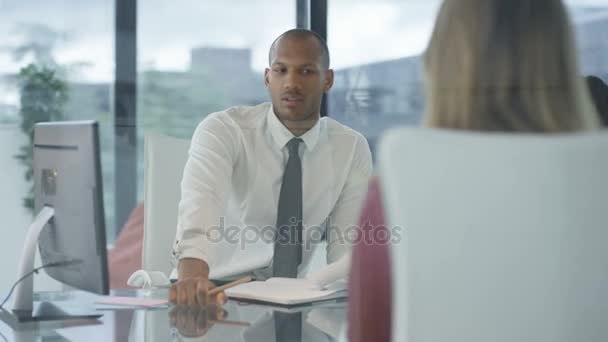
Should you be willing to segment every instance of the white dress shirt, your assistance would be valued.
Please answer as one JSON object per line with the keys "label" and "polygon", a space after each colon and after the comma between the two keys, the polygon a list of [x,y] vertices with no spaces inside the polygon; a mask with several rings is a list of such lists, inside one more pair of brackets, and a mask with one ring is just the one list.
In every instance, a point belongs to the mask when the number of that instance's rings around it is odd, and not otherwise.
{"label": "white dress shirt", "polygon": [[[194,133],[181,185],[181,200],[179,204],[177,233],[173,251],[175,259],[194,258],[206,261],[210,268],[210,279],[224,278],[253,272],[261,278],[269,277],[274,248],[274,238],[279,194],[283,173],[288,157],[287,142],[295,136],[277,119],[270,103],[264,103],[253,107],[245,106],[234,107],[211,114],[200,123]],[[306,273],[313,252],[325,231],[327,239],[327,262],[331,263],[349,251],[354,237],[361,207],[372,170],[371,153],[366,139],[359,133],[327,117],[322,117],[315,126],[301,136],[300,153],[302,165],[303,203],[303,259],[298,271],[299,276]]]}

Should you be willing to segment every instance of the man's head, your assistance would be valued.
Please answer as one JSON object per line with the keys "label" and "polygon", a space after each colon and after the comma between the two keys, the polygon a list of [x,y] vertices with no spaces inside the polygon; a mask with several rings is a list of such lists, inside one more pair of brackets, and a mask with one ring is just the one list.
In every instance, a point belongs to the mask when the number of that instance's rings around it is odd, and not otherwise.
{"label": "man's head", "polygon": [[275,113],[282,122],[288,127],[308,129],[318,120],[321,102],[323,93],[329,90],[333,84],[333,70],[329,69],[329,54],[327,46],[321,37],[311,31],[303,29],[294,29],[281,34],[273,43],[269,52],[269,67],[265,71],[265,82],[271,97]]}

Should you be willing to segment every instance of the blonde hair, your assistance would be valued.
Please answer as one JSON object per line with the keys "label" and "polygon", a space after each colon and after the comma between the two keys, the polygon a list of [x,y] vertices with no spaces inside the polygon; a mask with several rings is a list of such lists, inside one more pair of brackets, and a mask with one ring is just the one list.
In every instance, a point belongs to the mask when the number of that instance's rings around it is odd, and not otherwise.
{"label": "blonde hair", "polygon": [[435,127],[487,131],[564,132],[593,129],[599,126],[598,118],[587,90],[579,74],[573,33],[565,7],[560,0],[445,0],[441,7],[430,43],[425,55],[427,79],[427,111],[425,115],[425,125]]}

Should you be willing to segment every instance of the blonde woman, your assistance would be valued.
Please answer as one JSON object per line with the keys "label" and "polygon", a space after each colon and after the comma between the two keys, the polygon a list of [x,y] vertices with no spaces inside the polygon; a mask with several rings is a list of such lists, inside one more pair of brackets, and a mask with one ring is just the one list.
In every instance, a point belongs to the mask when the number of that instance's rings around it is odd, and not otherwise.
{"label": "blonde woman", "polygon": [[[598,117],[578,70],[573,32],[562,0],[445,0],[442,4],[428,48],[425,54],[427,101],[424,124],[430,127],[478,131],[556,133],[584,131],[599,128]],[[349,334],[351,341],[389,341],[391,329],[390,306],[391,282],[387,240],[373,241],[363,238],[354,248],[349,289]],[[360,223],[362,236],[387,236],[376,231],[386,229],[378,180],[371,183]]]}

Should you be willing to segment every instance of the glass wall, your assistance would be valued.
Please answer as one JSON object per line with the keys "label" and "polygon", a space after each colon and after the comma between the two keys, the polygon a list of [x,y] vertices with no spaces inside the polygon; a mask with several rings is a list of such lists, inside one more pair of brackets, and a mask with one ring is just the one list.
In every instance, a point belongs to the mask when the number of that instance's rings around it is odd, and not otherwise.
{"label": "glass wall", "polygon": [[328,5],[328,43],[332,57],[332,63],[336,74],[334,86],[328,97],[328,114],[340,121],[363,133],[367,137],[373,152],[378,138],[385,129],[401,124],[413,125],[419,122],[423,111],[424,101],[421,60],[420,55],[428,43],[440,1],[436,0],[420,1],[370,0],[329,0]]}
{"label": "glass wall", "polygon": [[579,54],[579,60],[583,75],[594,75],[599,77],[608,83],[608,0],[567,0],[566,3],[568,4],[575,28]]}
{"label": "glass wall", "polygon": [[[333,67],[336,71],[335,84],[328,97],[328,114],[362,133],[367,137],[373,152],[379,135],[388,128],[398,125],[414,125],[420,122],[425,103],[421,57],[430,37],[437,12],[441,1],[437,0],[418,1],[374,0],[328,0],[328,43],[332,56]],[[583,75],[598,75],[608,82],[608,0],[568,0],[567,4],[574,23],[579,45],[579,55]]]}
{"label": "glass wall", "polygon": [[[20,248],[26,228],[31,221],[30,136],[31,125],[23,125],[35,116],[37,120],[60,120],[95,119],[100,121],[104,191],[108,240],[112,242],[116,234],[115,210],[114,123],[112,104],[115,62],[114,48],[115,0],[2,0],[0,4],[0,162],[4,177],[0,178],[0,213],[3,219],[2,228],[12,232],[5,245]],[[189,139],[195,127],[207,114],[233,105],[254,104],[269,100],[262,80],[269,46],[278,34],[296,26],[296,0],[255,0],[148,0],[138,2],[137,23],[137,87],[138,171],[136,179],[140,201],[143,194],[143,136],[151,131]],[[401,124],[410,125],[418,124],[424,110],[423,71],[420,55],[428,43],[440,0],[328,0],[328,41],[336,74],[335,84],[328,97],[328,115],[364,133],[374,150],[378,138],[385,129]],[[566,0],[575,26],[583,75],[596,75],[608,82],[608,0]],[[6,266],[0,260],[0,266],[8,272],[16,266]],[[52,101],[47,100],[48,94],[55,94]]]}
{"label": "glass wall", "polygon": [[139,164],[138,177],[139,199],[143,194],[143,136],[149,132],[157,132],[189,140],[196,126],[207,114],[235,105],[255,104],[269,100],[263,81],[264,68],[268,65],[267,58],[268,49],[276,36],[296,25],[296,0],[283,1],[267,0],[237,0],[229,1],[203,0],[177,0],[169,2],[162,0],[139,2],[138,15],[138,151]]}
{"label": "glass wall", "polygon": [[5,0],[0,2],[0,166],[3,175],[0,179],[0,214],[2,218],[2,251],[7,255],[15,255],[15,258],[0,258],[0,268],[8,275],[0,280],[0,288],[6,290],[16,275],[16,261],[21,250],[26,231],[33,218],[31,167],[31,147],[30,134],[33,121],[95,119],[100,121],[103,175],[105,186],[105,203],[108,225],[108,241],[113,241],[113,115],[111,111],[111,88],[114,76],[114,2],[110,0],[82,1],[78,0]]}

